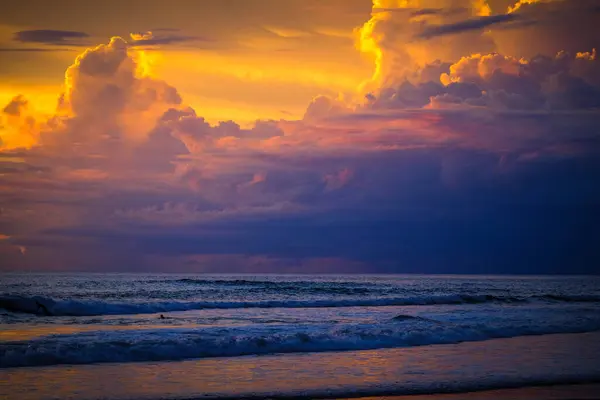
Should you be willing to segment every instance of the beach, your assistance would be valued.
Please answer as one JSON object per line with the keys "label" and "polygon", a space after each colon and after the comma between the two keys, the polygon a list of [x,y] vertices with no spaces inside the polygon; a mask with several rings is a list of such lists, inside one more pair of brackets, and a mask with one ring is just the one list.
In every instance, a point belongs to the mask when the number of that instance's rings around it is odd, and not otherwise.
{"label": "beach", "polygon": [[461,399],[470,400],[503,400],[507,399],[518,400],[595,400],[600,398],[600,384],[585,384],[583,385],[560,385],[537,387],[531,387],[485,391],[466,393],[438,395],[390,396],[365,397],[360,400],[457,400]]}
{"label": "beach", "polygon": [[[496,390],[517,389],[509,396],[568,396],[573,386],[600,383],[600,280],[589,277],[429,276],[399,275],[233,275],[115,274],[6,274],[0,285],[0,398],[8,400],[60,400],[257,399],[326,399],[395,396],[475,396],[501,397],[506,395]],[[577,386],[581,396],[597,387]]]}
{"label": "beach", "polygon": [[600,4],[600,0],[54,0],[4,1],[0,20],[0,400],[600,400]]}
{"label": "beach", "polygon": [[[466,398],[464,393],[489,391],[477,394],[468,394],[469,398],[500,399],[504,392],[488,392],[492,390],[541,386],[554,386],[553,388],[523,389],[511,393],[538,393],[542,399],[549,392],[569,396],[569,386],[559,389],[556,385],[588,384],[600,381],[600,333],[532,336],[467,343],[378,350],[305,354],[237,357],[169,362],[131,363],[23,368],[16,368],[0,371],[3,376],[0,392],[1,398],[26,400],[49,399],[109,399],[113,400],[136,399],[321,399],[427,395],[424,399],[441,398],[445,399]],[[593,392],[598,386],[577,386],[577,390]],[[458,398],[451,393],[462,393]]]}

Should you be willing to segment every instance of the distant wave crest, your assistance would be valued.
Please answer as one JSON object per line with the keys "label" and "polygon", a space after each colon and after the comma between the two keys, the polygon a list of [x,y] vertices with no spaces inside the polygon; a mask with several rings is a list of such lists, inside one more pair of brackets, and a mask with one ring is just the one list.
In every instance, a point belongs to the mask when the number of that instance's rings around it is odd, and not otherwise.
{"label": "distant wave crest", "polygon": [[[446,295],[376,298],[312,300],[284,300],[244,302],[234,301],[183,301],[136,303],[122,303],[93,300],[56,299],[36,296],[29,297],[19,296],[0,296],[0,308],[11,312],[59,316],[86,316],[140,314],[206,309],[268,308],[314,308],[337,307],[368,307],[391,306],[473,304],[496,303],[557,302],[600,302],[600,296],[571,296],[550,294],[546,295],[525,297],[486,295],[450,294]],[[45,308],[40,308],[40,303]]]}

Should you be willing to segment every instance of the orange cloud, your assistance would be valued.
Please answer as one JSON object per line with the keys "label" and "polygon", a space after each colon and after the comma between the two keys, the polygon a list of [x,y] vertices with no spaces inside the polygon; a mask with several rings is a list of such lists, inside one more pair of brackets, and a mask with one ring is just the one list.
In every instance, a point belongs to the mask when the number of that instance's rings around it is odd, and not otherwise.
{"label": "orange cloud", "polygon": [[481,16],[490,16],[492,13],[490,5],[489,5],[487,0],[472,0],[472,6],[476,15]]}
{"label": "orange cloud", "polygon": [[101,45],[87,50],[76,58],[75,63],[66,70],[65,89],[59,109],[70,118],[85,121],[85,125],[92,125],[94,131],[89,133],[99,136],[117,134],[120,138],[133,143],[141,143],[154,127],[158,118],[169,108],[181,104],[181,99],[176,89],[148,75],[147,67],[138,57],[140,53],[130,49],[125,41],[115,36],[107,45]]}
{"label": "orange cloud", "polygon": [[595,61],[597,57],[596,49],[595,48],[590,52],[579,52],[576,54],[576,58],[579,59],[590,61]]}
{"label": "orange cloud", "polygon": [[531,4],[549,2],[554,1],[558,1],[556,0],[518,0],[513,6],[509,6],[508,10],[507,11],[508,13],[512,13],[516,12],[520,9],[525,5],[529,5]]}
{"label": "orange cloud", "polygon": [[28,102],[23,95],[17,95],[4,108],[0,114],[0,150],[24,149],[28,149],[36,145],[39,139],[39,131],[38,123],[34,114],[31,110]]}
{"label": "orange cloud", "polygon": [[132,50],[124,40],[115,36],[109,43],[90,48],[79,55],[65,73],[64,90],[60,97],[55,113],[52,117],[36,115],[32,112],[28,101],[22,96],[16,96],[4,108],[0,117],[0,149],[7,150],[19,148],[30,148],[42,142],[46,145],[60,145],[65,143],[82,142],[102,142],[109,138],[119,138],[123,144],[140,144],[145,140],[155,126],[158,119],[168,108],[178,106],[182,101],[176,89],[151,76],[149,72],[150,61],[143,51]]}
{"label": "orange cloud", "polygon": [[[401,83],[405,79],[409,78],[414,71],[437,60],[454,59],[457,54],[473,53],[473,50],[493,51],[493,43],[488,37],[477,32],[449,38],[442,37],[429,41],[426,45],[414,39],[425,26],[458,22],[469,16],[491,16],[491,9],[486,0],[422,0],[412,1],[390,0],[374,0],[371,18],[361,27],[356,30],[356,45],[359,51],[371,57],[374,63],[374,71],[371,79],[360,86],[359,90],[365,92],[375,90],[384,86]],[[466,10],[466,14],[462,12],[421,12],[425,10],[444,10]]]}
{"label": "orange cloud", "polygon": [[450,72],[447,74],[441,74],[440,79],[443,84],[448,85],[453,82],[475,81],[479,79],[485,80],[490,78],[494,73],[499,72],[506,74],[518,76],[522,69],[523,65],[527,64],[527,60],[521,59],[519,60],[513,57],[509,57],[494,53],[485,55],[479,54],[475,54],[462,58],[457,62],[450,66]]}

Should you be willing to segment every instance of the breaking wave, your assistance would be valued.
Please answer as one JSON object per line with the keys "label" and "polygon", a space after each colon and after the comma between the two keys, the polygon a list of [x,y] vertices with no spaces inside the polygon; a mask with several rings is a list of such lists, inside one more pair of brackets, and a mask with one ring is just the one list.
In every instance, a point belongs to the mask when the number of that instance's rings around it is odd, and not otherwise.
{"label": "breaking wave", "polygon": [[307,326],[276,325],[267,327],[198,327],[101,331],[84,331],[79,333],[47,336],[25,341],[0,342],[0,367],[6,368],[45,365],[180,360],[185,359],[287,353],[361,350],[443,344],[542,334],[587,332],[600,330],[600,320],[590,321],[575,320],[571,323],[558,325],[541,321],[522,325],[498,325],[491,321],[485,324],[465,325],[428,320],[424,318],[405,318],[393,322],[373,324],[318,324]]}
{"label": "breaking wave", "polygon": [[37,296],[28,297],[22,296],[0,296],[0,308],[10,312],[58,316],[88,316],[111,315],[142,314],[207,309],[271,308],[310,308],[355,307],[401,306],[430,305],[450,305],[496,303],[559,302],[589,302],[596,303],[600,302],[600,296],[571,296],[551,294],[547,295],[523,297],[488,295],[449,294],[441,295],[399,297],[307,300],[225,301],[181,301],[138,303],[123,303],[94,300],[55,299]]}

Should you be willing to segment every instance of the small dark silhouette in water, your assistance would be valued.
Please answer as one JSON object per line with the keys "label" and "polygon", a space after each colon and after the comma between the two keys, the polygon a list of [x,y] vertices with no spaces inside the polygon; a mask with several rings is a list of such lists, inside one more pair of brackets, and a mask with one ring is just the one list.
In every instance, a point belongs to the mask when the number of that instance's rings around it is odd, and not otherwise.
{"label": "small dark silhouette in water", "polygon": [[161,313],[159,318],[162,319],[166,319],[164,315],[162,314]]}
{"label": "small dark silhouette in water", "polygon": [[37,307],[37,310],[38,314],[41,308],[43,312],[46,316],[52,316],[52,314],[45,305],[36,300],[35,302]]}
{"label": "small dark silhouette in water", "polygon": [[418,316],[404,315],[401,314],[397,316],[392,318],[393,321],[401,321],[399,322],[408,321],[420,321],[434,323],[438,324],[442,324],[443,322],[428,318]]}

